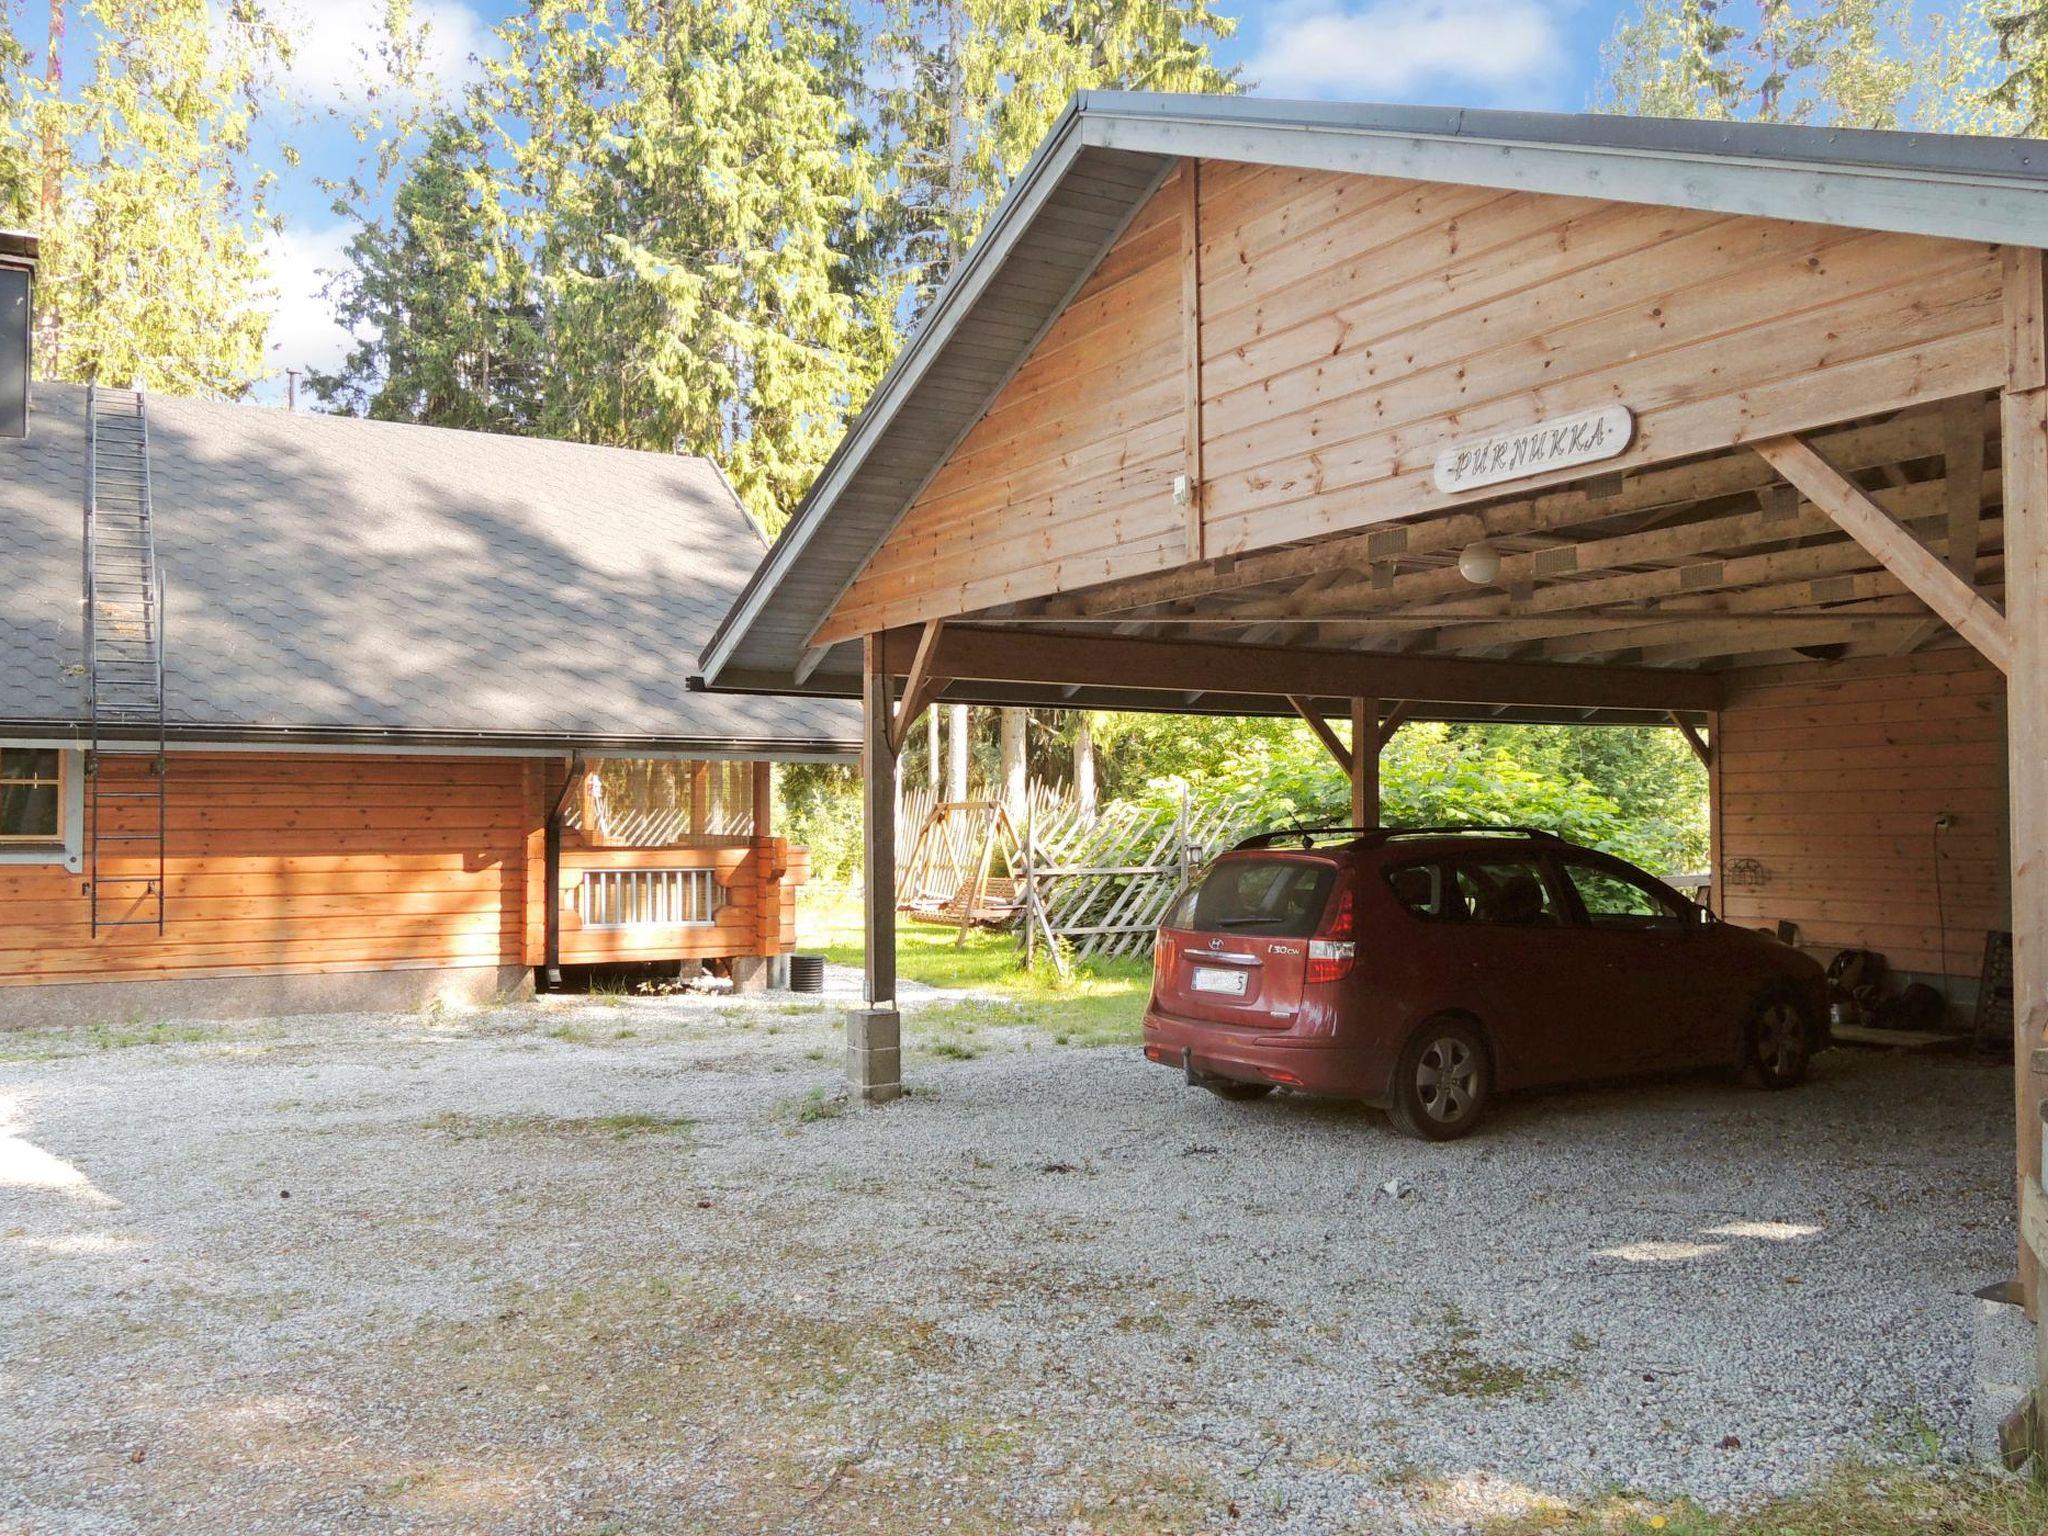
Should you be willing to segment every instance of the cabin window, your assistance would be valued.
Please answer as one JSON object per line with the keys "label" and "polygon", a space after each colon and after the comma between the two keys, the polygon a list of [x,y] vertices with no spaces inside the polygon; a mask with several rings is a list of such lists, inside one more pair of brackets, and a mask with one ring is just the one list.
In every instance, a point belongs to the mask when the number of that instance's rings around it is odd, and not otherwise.
{"label": "cabin window", "polygon": [[64,842],[65,776],[65,753],[55,748],[0,747],[0,844],[56,844]]}

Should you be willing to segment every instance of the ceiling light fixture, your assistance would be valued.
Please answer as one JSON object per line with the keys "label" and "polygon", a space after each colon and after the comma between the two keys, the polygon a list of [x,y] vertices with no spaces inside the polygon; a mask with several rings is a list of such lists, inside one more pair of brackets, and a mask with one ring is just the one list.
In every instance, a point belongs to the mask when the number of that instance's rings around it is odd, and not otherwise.
{"label": "ceiling light fixture", "polygon": [[1498,577],[1502,566],[1502,559],[1498,549],[1481,539],[1466,546],[1459,556],[1458,567],[1461,576],[1470,583],[1480,586],[1492,584]]}

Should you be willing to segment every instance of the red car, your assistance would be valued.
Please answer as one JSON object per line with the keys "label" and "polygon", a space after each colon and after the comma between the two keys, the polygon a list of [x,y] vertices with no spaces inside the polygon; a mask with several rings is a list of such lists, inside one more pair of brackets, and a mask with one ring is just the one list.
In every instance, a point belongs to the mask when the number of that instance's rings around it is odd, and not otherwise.
{"label": "red car", "polygon": [[1477,1125],[1494,1093],[1696,1067],[1743,1067],[1770,1089],[1802,1082],[1812,1053],[1826,1043],[1825,975],[1816,962],[1768,935],[1723,924],[1704,909],[1628,863],[1537,830],[1490,828],[1283,831],[1246,840],[1205,867],[1169,912],[1157,935],[1153,990],[1144,1021],[1145,1055],[1228,1099],[1258,1098],[1277,1086],[1382,1105],[1399,1130],[1434,1141],[1460,1137]]}

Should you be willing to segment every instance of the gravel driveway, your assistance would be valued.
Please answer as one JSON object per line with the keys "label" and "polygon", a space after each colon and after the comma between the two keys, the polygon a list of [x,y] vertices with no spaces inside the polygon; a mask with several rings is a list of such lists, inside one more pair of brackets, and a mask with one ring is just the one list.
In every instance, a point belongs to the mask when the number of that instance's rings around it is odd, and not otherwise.
{"label": "gravel driveway", "polygon": [[128,1036],[0,1036],[0,1532],[861,1532],[1463,1530],[1537,1500],[1625,1489],[1727,1502],[1799,1485],[1845,1454],[1913,1455],[1962,1446],[1971,1387],[1969,1292],[2011,1268],[2010,1077],[2001,1068],[1832,1052],[1807,1091],[1775,1096],[1697,1081],[1512,1104],[1474,1141],[1437,1149],[1399,1140],[1371,1112],[1292,1099],[1225,1105],[1122,1049],[1074,1050],[952,1006],[911,1027],[913,1096],[880,1111],[840,1110],[835,1016],[812,1007],[668,1000],[554,1002],[465,1017],[339,1017]]}

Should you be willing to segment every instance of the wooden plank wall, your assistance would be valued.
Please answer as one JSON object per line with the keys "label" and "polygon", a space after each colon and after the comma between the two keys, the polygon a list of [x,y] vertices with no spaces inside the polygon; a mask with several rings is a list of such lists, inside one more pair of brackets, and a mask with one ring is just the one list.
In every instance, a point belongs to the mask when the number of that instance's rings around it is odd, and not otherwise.
{"label": "wooden plank wall", "polygon": [[[1481,500],[1439,496],[1430,479],[1435,455],[1446,443],[1618,401],[1638,414],[1638,440],[1610,469],[1666,460],[1996,385],[2002,378],[1999,252],[1983,245],[1797,223],[1350,175],[1205,162],[1200,178],[1200,368],[1205,547],[1210,556],[1248,551]],[[1184,464],[1179,186],[1164,185],[841,600],[817,637],[828,641],[1182,564],[1189,540],[1169,485]],[[1516,483],[1517,493],[1584,473],[1567,471]]]}
{"label": "wooden plank wall", "polygon": [[[168,884],[165,934],[150,927],[114,929],[92,938],[83,877],[54,866],[0,866],[0,985],[50,980],[147,979],[275,972],[317,972],[409,966],[517,966],[525,963],[526,834],[537,787],[536,769],[516,759],[222,753],[174,755],[168,802]],[[112,758],[107,783],[142,779],[141,760]],[[131,802],[109,825],[153,820],[155,809]],[[109,859],[108,872],[142,872],[143,864]]]}
{"label": "wooden plank wall", "polygon": [[1180,201],[1177,185],[1168,185],[1140,212],[988,410],[940,469],[844,599],[826,629],[853,636],[892,622],[905,597],[949,614],[1004,599],[987,595],[1013,575],[1029,587],[1036,572],[1059,571],[1059,581],[1076,587],[1180,563],[1187,547],[1186,513],[1173,504],[1169,482],[1185,463]]}
{"label": "wooden plank wall", "polygon": [[[0,986],[50,981],[127,980],[422,967],[534,965],[542,959],[543,838],[538,830],[562,770],[537,759],[182,752],[173,756],[169,796],[166,927],[114,928],[92,938],[84,876],[51,866],[0,866]],[[579,849],[573,840],[563,857],[565,882],[579,877],[582,865],[675,867],[701,859],[722,864],[733,901],[711,929],[580,934],[565,923],[563,958],[568,963],[758,954],[766,937],[784,954],[795,947],[795,896],[809,868],[805,851],[779,841],[720,850]],[[109,758],[109,788],[143,782],[141,759]],[[130,802],[109,819],[110,830],[134,830],[155,808]],[[109,860],[107,873],[153,872],[154,851],[147,860]],[[769,886],[771,911],[762,910],[758,874],[785,869]],[[145,906],[131,894],[123,897],[137,916]]]}
{"label": "wooden plank wall", "polygon": [[[1952,648],[1910,657],[1734,672],[1717,742],[1721,830],[1719,904],[1730,921],[1763,927],[1787,918],[1799,923],[1802,943],[1822,949],[1867,948],[1884,954],[1893,969],[1976,977],[1986,929],[2007,927],[2010,907],[2003,677],[1971,650]],[[1939,839],[1939,870],[1948,930],[1945,959],[1936,896],[1936,818],[1945,813],[1955,822]],[[1745,886],[1728,878],[1741,861],[1756,861],[1763,883]]]}

